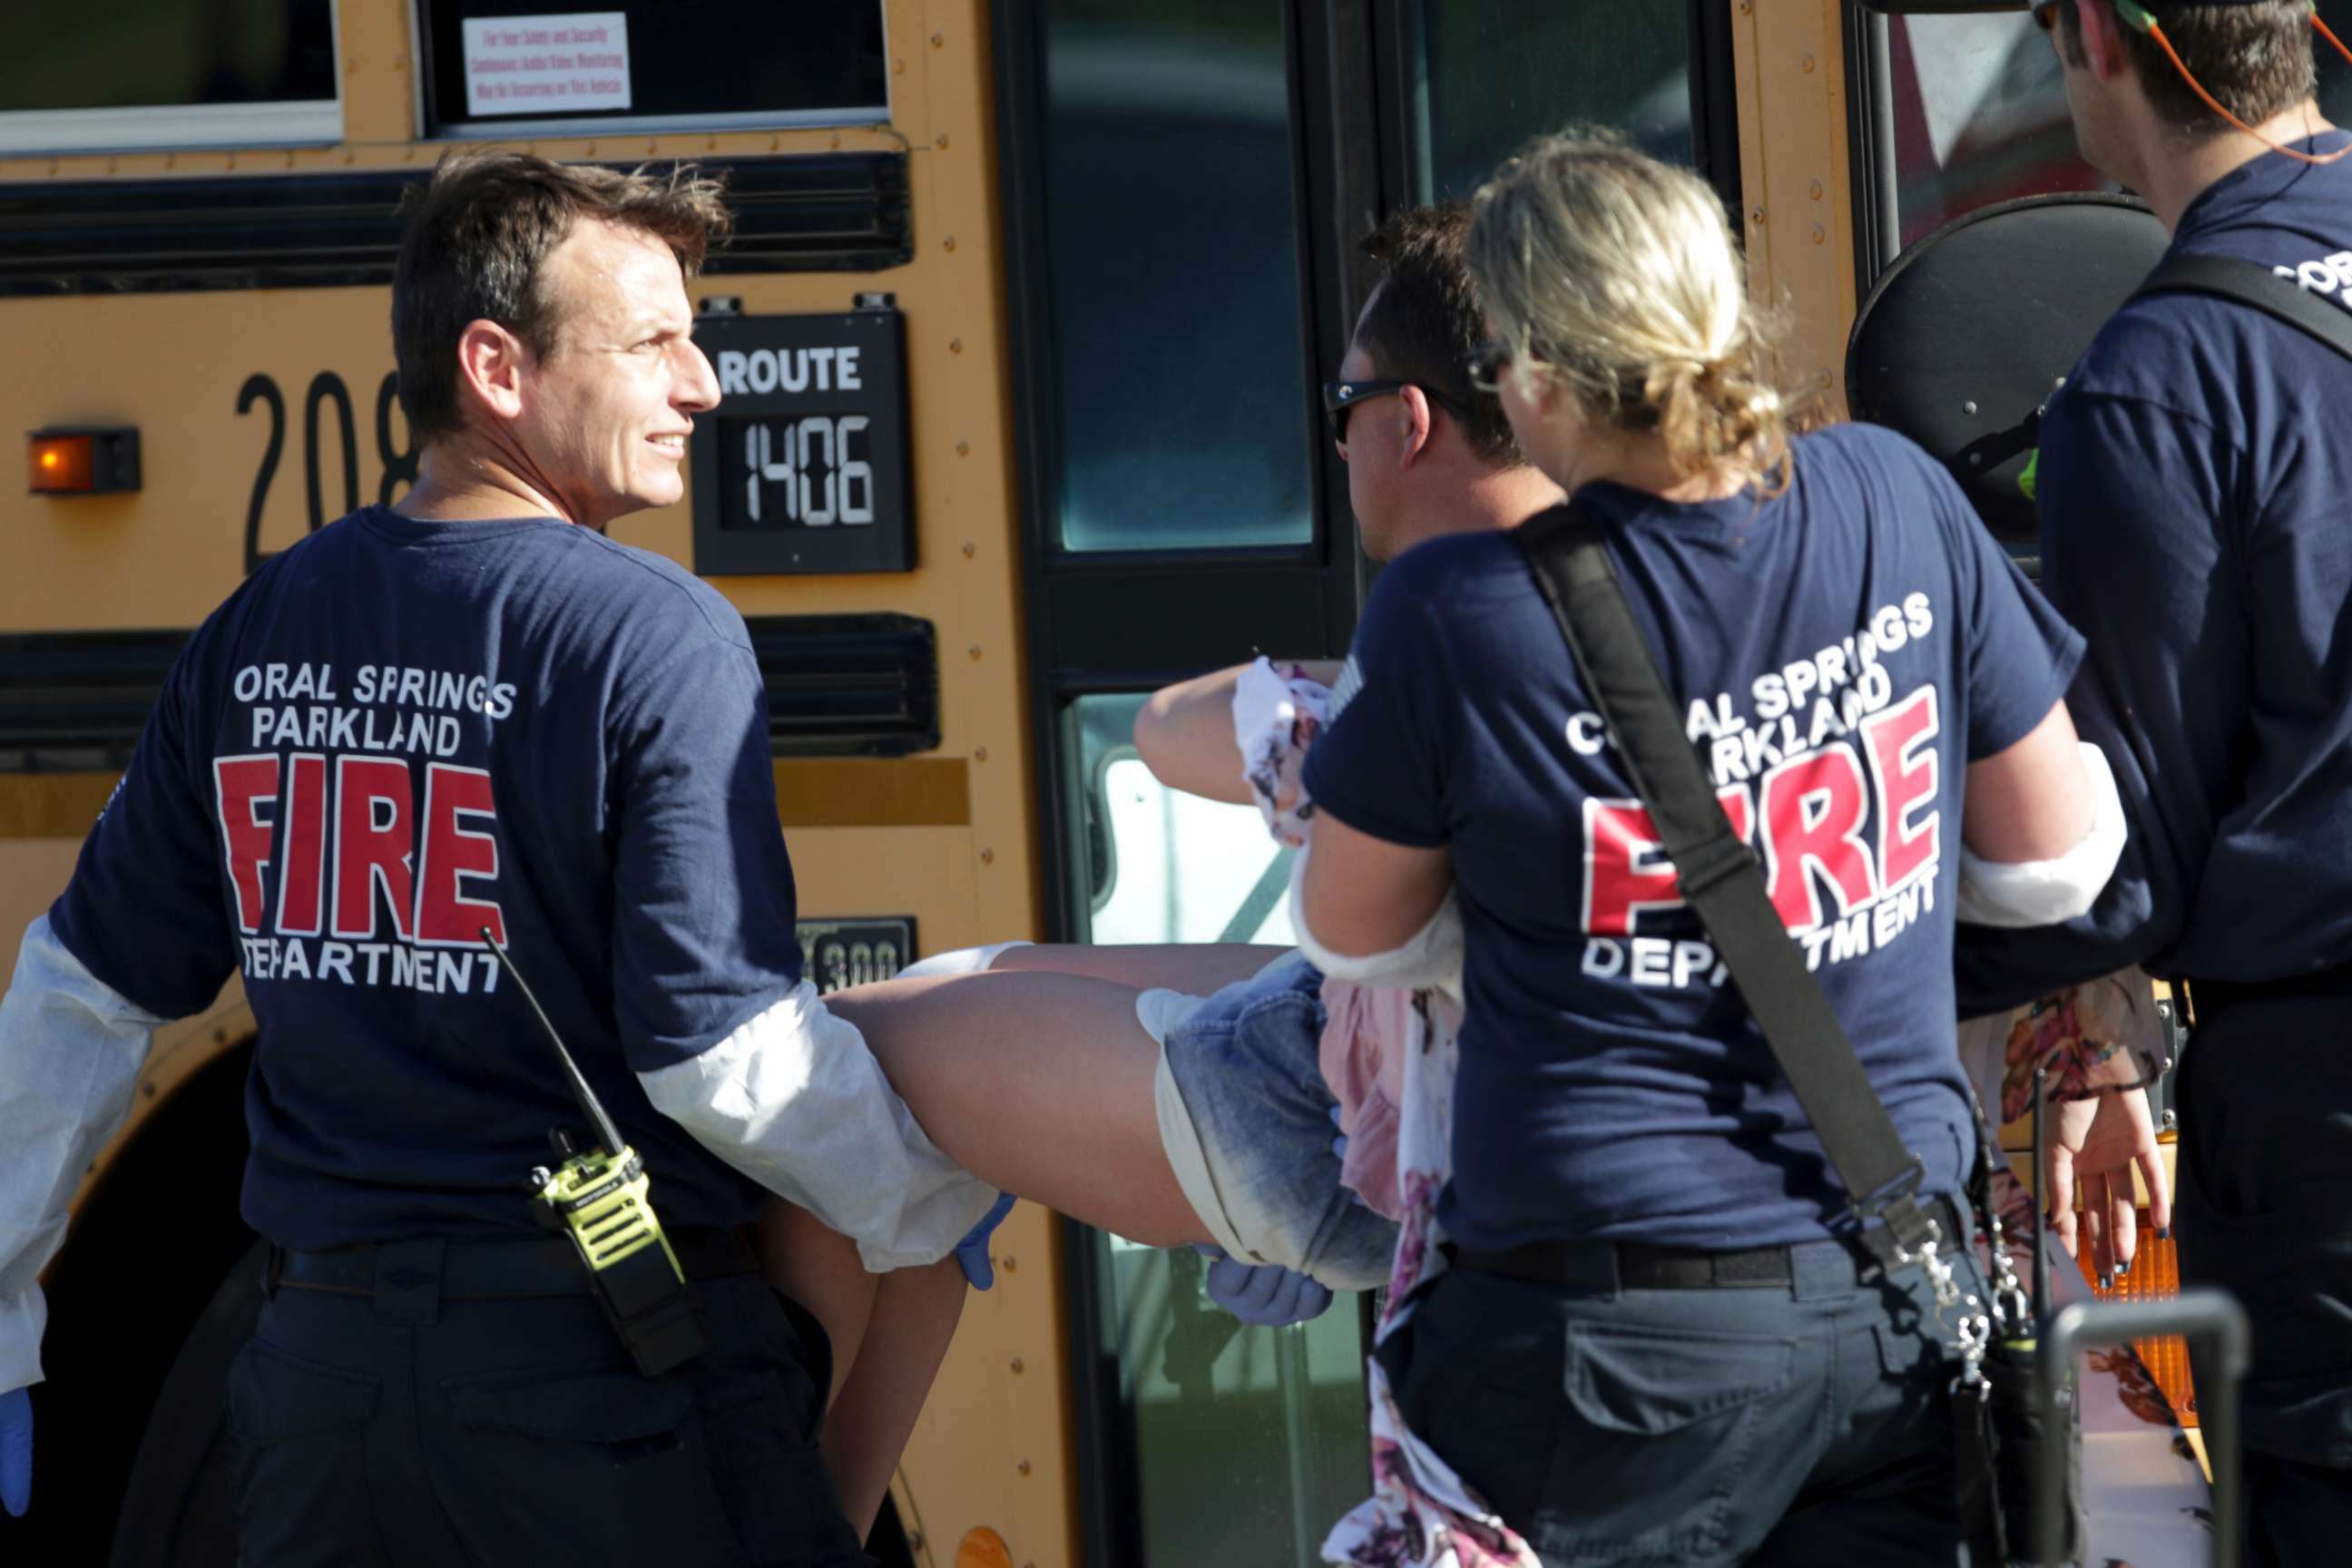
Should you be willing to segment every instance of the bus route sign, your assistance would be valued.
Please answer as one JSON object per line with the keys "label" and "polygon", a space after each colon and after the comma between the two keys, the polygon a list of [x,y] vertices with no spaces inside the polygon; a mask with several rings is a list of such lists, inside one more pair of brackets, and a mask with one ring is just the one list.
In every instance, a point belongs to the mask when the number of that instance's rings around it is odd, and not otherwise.
{"label": "bus route sign", "polygon": [[719,409],[697,421],[691,445],[694,570],[705,575],[911,571],[911,489],[903,318],[894,305],[861,306],[840,313],[745,317],[707,313],[697,320],[697,341],[710,359],[722,395]]}

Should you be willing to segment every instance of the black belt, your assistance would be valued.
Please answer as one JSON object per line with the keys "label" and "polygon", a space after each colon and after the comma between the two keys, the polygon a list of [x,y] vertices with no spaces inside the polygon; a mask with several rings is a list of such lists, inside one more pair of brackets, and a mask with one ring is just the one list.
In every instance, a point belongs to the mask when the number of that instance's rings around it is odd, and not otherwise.
{"label": "black belt", "polygon": [[2352,1001],[2352,964],[2342,964],[2304,974],[2263,981],[2246,982],[2189,979],[2186,982],[2193,1008],[2200,1014],[2249,1002],[2269,999],[2338,999]]}
{"label": "black belt", "polygon": [[[1679,1289],[1784,1287],[1793,1283],[1792,1246],[1783,1245],[1717,1252],[1628,1242],[1545,1240],[1500,1250],[1458,1248],[1452,1255],[1456,1268],[1551,1286],[1574,1286],[1591,1282],[1612,1249],[1616,1281],[1624,1289]],[[1953,1252],[1973,1235],[1973,1224],[1964,1226],[1960,1212],[1951,1197],[1938,1195],[1922,1205],[1938,1227],[1938,1252]],[[1891,1239],[1882,1225],[1864,1237],[1849,1241],[1882,1264],[1892,1264]]]}
{"label": "black belt", "polygon": [[[568,1237],[451,1239],[444,1244],[436,1293],[441,1300],[481,1300],[585,1295],[593,1289],[584,1265]],[[386,1281],[378,1279],[379,1245],[362,1244],[320,1251],[289,1252],[271,1247],[268,1286],[345,1295],[373,1296]],[[761,1268],[746,1230],[679,1227],[667,1231],[672,1248],[688,1280],[757,1274]]]}

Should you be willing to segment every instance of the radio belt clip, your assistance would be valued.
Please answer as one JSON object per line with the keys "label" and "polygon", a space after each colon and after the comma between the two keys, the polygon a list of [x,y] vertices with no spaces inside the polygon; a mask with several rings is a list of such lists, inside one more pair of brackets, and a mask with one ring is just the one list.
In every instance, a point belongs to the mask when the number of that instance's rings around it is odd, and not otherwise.
{"label": "radio belt clip", "polygon": [[535,1167],[528,1182],[541,1225],[570,1236],[602,1309],[644,1376],[660,1376],[690,1362],[707,1347],[701,1313],[652,1204],[643,1161],[621,1136],[519,970],[486,926],[480,936],[528,1003],[551,1044],[597,1142],[596,1146],[581,1152],[569,1133],[560,1129],[550,1133],[560,1163],[553,1169]]}

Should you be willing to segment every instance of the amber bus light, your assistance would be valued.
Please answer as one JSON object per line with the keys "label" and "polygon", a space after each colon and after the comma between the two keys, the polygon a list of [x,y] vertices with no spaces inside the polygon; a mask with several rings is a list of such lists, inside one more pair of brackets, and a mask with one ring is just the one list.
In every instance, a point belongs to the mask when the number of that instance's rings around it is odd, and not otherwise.
{"label": "amber bus light", "polygon": [[137,491],[141,487],[137,429],[133,427],[37,430],[28,435],[28,489],[31,494],[57,496]]}

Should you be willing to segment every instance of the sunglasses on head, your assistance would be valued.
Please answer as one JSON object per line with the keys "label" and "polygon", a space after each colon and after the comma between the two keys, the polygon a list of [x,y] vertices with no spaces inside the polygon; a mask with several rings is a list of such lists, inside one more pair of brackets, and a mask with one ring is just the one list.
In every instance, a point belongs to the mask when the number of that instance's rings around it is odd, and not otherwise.
{"label": "sunglasses on head", "polygon": [[1408,385],[1418,388],[1426,398],[1460,420],[1465,412],[1454,399],[1421,383],[1391,379],[1370,379],[1366,380],[1325,382],[1323,385],[1323,405],[1330,435],[1335,442],[1344,444],[1349,419],[1354,405],[1366,400],[1400,392]]}

